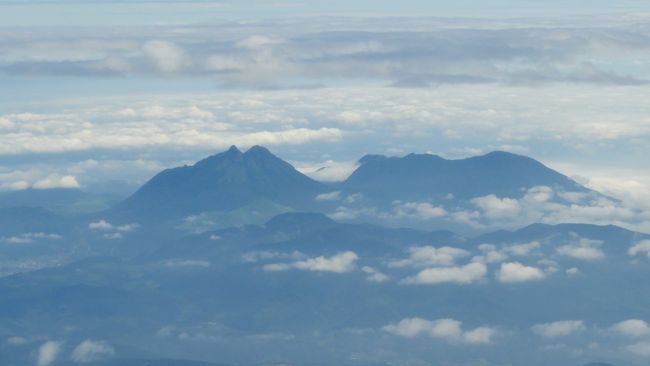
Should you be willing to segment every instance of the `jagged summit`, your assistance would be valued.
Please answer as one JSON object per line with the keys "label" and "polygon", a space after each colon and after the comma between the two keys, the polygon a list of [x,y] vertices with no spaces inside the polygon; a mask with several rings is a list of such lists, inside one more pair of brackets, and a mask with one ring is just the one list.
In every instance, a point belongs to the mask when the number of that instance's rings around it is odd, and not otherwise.
{"label": "jagged summit", "polygon": [[288,163],[277,157],[264,147],[255,146],[242,153],[235,145],[225,151],[201,160],[194,165],[168,169],[155,176],[124,202],[115,208],[120,211],[135,212],[140,216],[148,214],[155,216],[185,216],[208,211],[229,211],[262,200],[273,202],[280,205],[299,209],[305,202],[310,201],[322,190],[321,183],[317,182],[297,171]]}

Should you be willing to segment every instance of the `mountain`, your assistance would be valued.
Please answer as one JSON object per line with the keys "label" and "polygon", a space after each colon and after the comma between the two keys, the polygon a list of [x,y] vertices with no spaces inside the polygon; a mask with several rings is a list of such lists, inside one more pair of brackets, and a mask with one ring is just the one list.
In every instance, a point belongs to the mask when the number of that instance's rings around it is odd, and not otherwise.
{"label": "mountain", "polygon": [[459,200],[465,200],[491,194],[502,197],[519,198],[525,194],[525,188],[537,186],[547,186],[573,192],[587,192],[588,190],[567,177],[545,166],[532,158],[505,152],[495,151],[485,155],[457,160],[449,160],[432,154],[412,154],[402,157],[387,157],[379,155],[368,155],[359,160],[360,166],[341,186],[346,192],[354,193],[358,192],[377,201],[404,200],[442,200],[452,198]]}
{"label": "mountain", "polygon": [[316,195],[323,190],[322,184],[300,173],[289,164],[270,153],[266,148],[255,146],[242,153],[237,147],[232,146],[229,150],[202,160],[191,166],[185,166],[166,170],[156,175],[131,196],[114,208],[111,214],[135,217],[143,221],[184,217],[209,212],[228,212],[249,205],[254,205],[260,202],[272,203],[278,206],[275,210],[300,209],[311,203]]}

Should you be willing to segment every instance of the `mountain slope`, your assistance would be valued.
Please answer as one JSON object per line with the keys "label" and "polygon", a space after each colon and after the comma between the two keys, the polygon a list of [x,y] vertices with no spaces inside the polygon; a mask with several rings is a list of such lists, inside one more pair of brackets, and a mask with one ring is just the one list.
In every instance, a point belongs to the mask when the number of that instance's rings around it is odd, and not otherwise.
{"label": "mountain slope", "polygon": [[273,155],[265,148],[256,146],[243,153],[234,146],[227,151],[204,159],[191,166],[185,166],[166,170],[155,176],[130,197],[115,208],[114,213],[134,215],[145,221],[154,218],[165,218],[180,217],[212,211],[230,211],[260,200],[265,200],[293,208],[301,208],[313,199],[323,189],[321,184],[295,170],[291,165]]}
{"label": "mountain slope", "polygon": [[435,155],[425,154],[410,154],[404,157],[388,157],[376,155],[368,155],[360,160],[361,166],[341,185],[347,192],[359,192],[372,198],[384,200],[393,199],[443,199],[452,195],[457,199],[469,199],[490,194],[505,197],[521,197],[524,193],[523,189],[542,185],[569,191],[585,192],[588,190],[567,177],[547,167],[534,159],[506,152],[496,151],[485,155],[458,160],[448,160]]}

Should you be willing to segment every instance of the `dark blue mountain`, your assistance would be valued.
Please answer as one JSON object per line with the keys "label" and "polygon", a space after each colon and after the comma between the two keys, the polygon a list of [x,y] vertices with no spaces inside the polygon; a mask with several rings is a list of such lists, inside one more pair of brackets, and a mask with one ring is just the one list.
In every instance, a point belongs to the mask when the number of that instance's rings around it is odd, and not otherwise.
{"label": "dark blue mountain", "polygon": [[525,188],[536,186],[547,186],[573,192],[587,192],[585,188],[567,177],[531,158],[506,152],[496,151],[485,155],[457,160],[449,160],[432,154],[410,154],[404,157],[387,157],[379,155],[367,155],[359,161],[361,165],[342,185],[343,189],[351,193],[358,192],[376,200],[413,199],[429,199],[438,200],[451,197],[463,200],[493,194],[503,197],[521,197],[525,192]]}
{"label": "dark blue mountain", "polygon": [[243,153],[234,146],[225,152],[204,159],[191,166],[186,166],[165,170],[155,176],[130,197],[114,208],[112,214],[134,216],[143,221],[159,218],[183,217],[204,212],[228,212],[245,206],[263,202],[290,208],[303,208],[311,203],[316,195],[323,190],[322,184],[313,180],[294,169],[291,165],[275,156],[263,147],[255,146]]}

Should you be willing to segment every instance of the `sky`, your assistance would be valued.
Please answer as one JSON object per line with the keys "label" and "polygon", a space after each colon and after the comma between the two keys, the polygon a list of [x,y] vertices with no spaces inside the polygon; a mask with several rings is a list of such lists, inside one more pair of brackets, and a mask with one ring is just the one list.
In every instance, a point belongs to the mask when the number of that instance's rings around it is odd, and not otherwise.
{"label": "sky", "polygon": [[[650,206],[648,163],[650,54],[650,4],[646,1],[510,1],[326,1],[107,1],[0,1],[0,191],[26,189],[46,180],[49,186],[72,186],[98,192],[117,186],[133,189],[163,168],[192,162],[235,144],[243,148],[261,143],[305,172],[332,165],[330,180],[345,177],[363,154],[404,155],[414,151],[458,159],[499,149],[531,156],[590,186]],[[107,186],[107,180],[124,184]]]}

